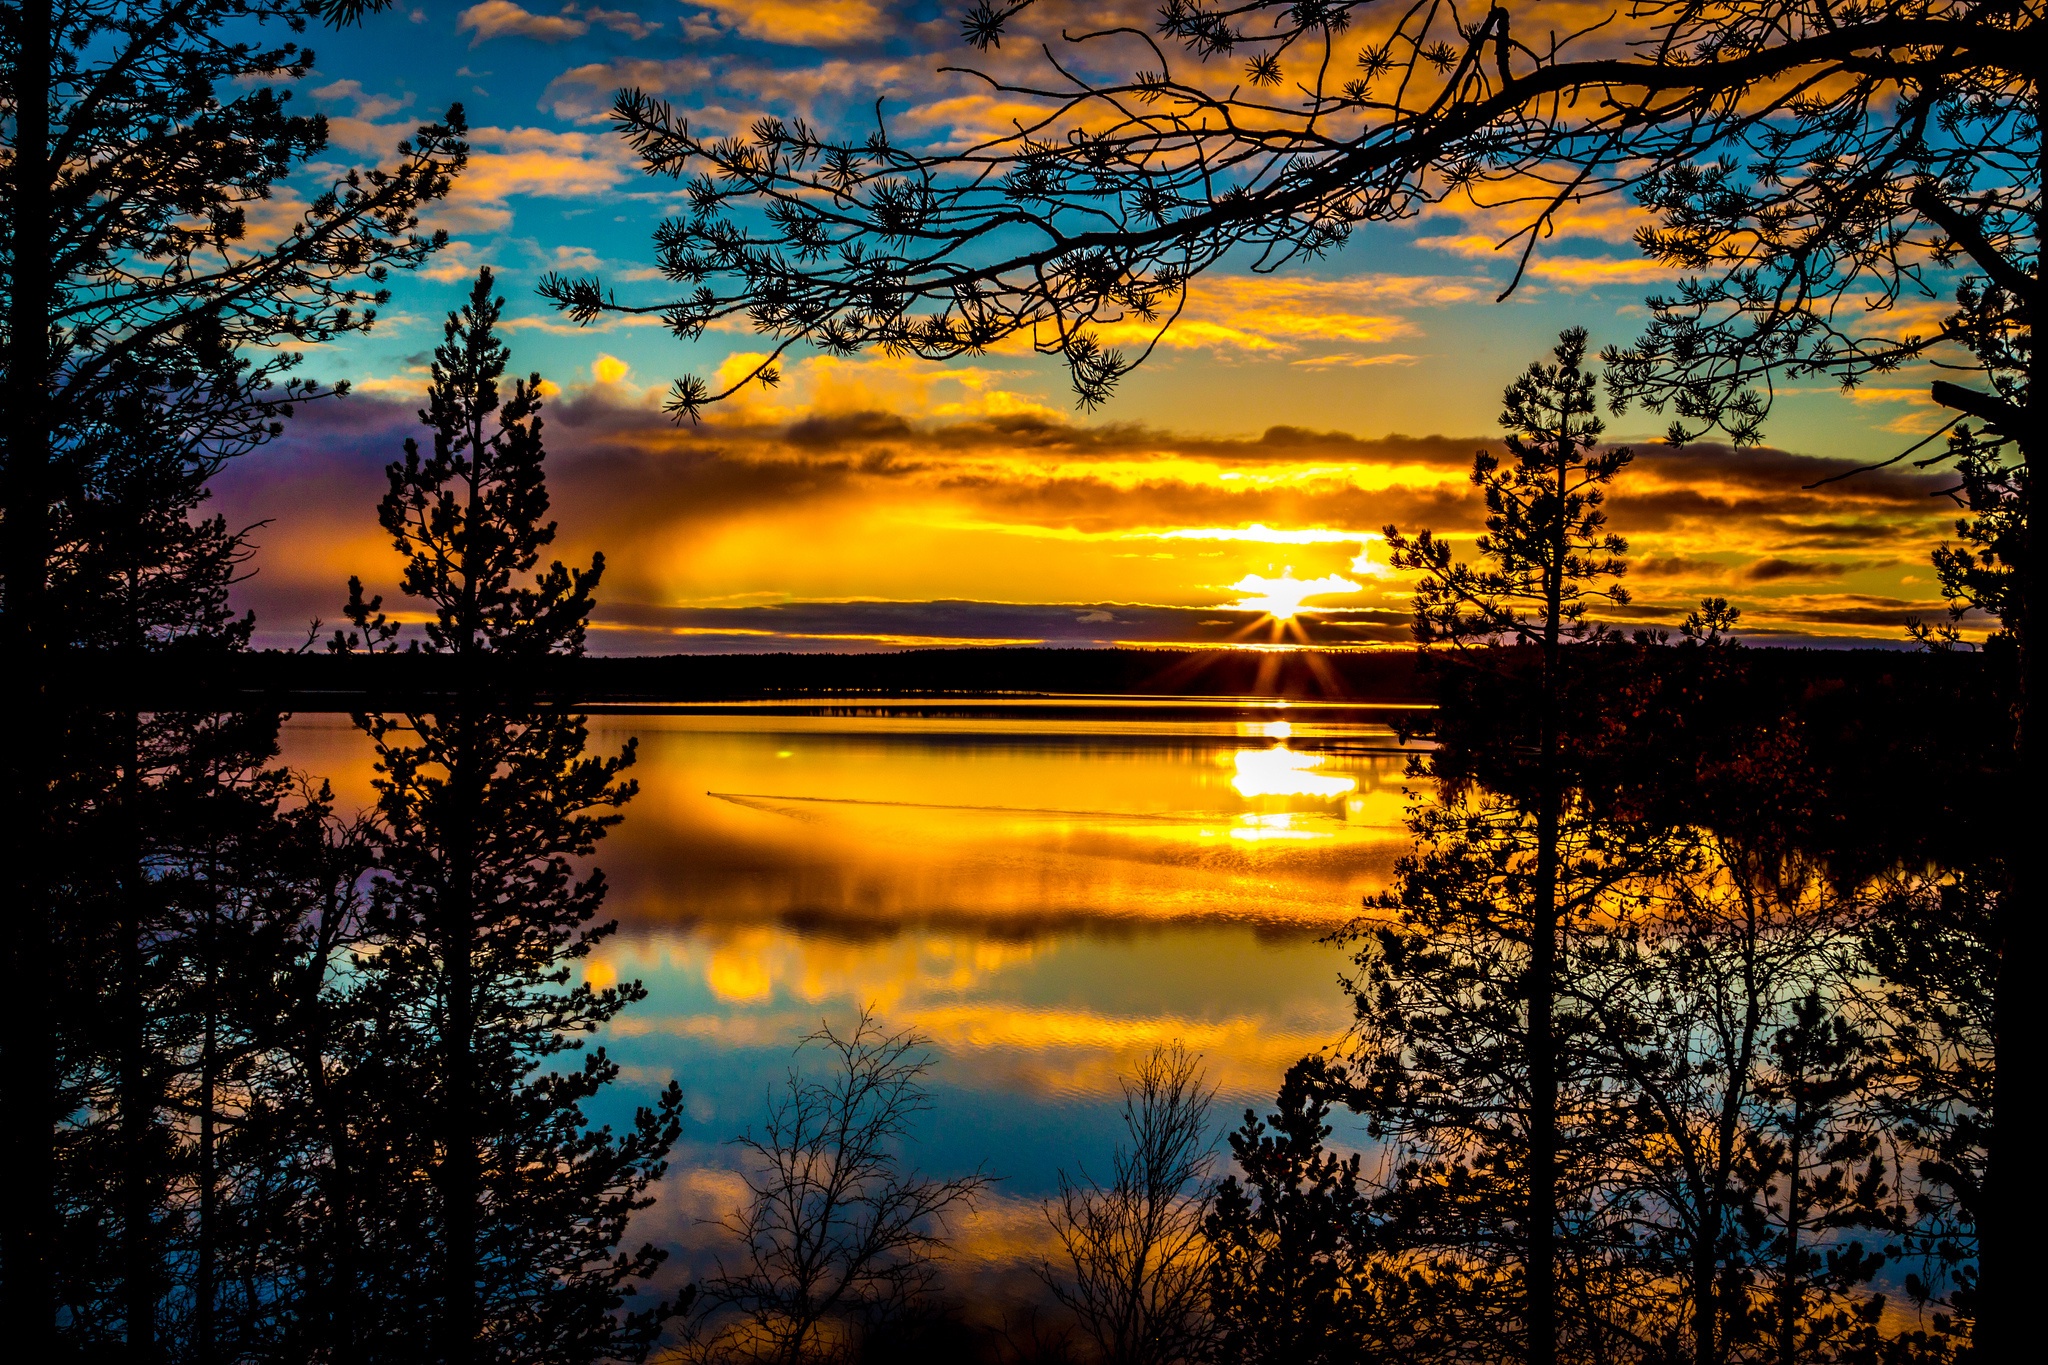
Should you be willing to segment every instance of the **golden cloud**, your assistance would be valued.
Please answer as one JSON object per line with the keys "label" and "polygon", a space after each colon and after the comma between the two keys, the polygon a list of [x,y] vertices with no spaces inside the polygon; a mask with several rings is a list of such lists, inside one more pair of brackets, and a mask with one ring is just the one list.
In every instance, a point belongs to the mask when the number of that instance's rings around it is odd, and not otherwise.
{"label": "golden cloud", "polygon": [[463,11],[458,17],[457,30],[474,32],[471,48],[501,36],[521,36],[544,42],[559,42],[581,36],[589,30],[590,24],[575,17],[573,4],[557,15],[535,14],[508,0],[483,0]]}
{"label": "golden cloud", "polygon": [[[1411,311],[1476,301],[1489,296],[1483,284],[1466,277],[1365,275],[1335,279],[1260,275],[1248,277],[1202,276],[1192,283],[1186,306],[1158,342],[1168,349],[1212,349],[1235,353],[1283,353],[1322,343],[1376,344],[1419,334],[1419,326],[1405,314]],[[1103,341],[1123,345],[1143,344],[1159,333],[1166,318],[1154,322],[1134,317],[1095,329]],[[1361,365],[1403,363],[1416,358],[1406,353],[1377,357],[1346,353],[1349,358],[1318,363]]]}
{"label": "golden cloud", "polygon": [[[870,355],[856,358],[809,356],[779,367],[780,382],[771,388],[753,384],[730,399],[730,419],[750,426],[773,425],[885,410],[911,420],[1026,417],[1058,422],[1061,413],[1006,382],[1021,377],[1011,372],[968,364],[931,362],[909,357]],[[712,384],[721,391],[739,382],[769,358],[762,352],[738,352],[728,355],[713,374]]]}
{"label": "golden cloud", "polygon": [[834,46],[880,37],[889,30],[885,14],[875,0],[691,0],[696,7],[709,12],[743,36],[765,42],[794,46]]}

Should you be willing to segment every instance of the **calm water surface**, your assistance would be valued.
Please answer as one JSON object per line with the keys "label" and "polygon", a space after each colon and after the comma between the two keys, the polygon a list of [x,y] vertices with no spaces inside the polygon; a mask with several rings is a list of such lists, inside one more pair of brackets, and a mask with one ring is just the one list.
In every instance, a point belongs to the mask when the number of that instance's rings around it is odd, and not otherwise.
{"label": "calm water surface", "polygon": [[[678,1274],[702,1260],[719,1236],[709,1223],[742,1199],[733,1135],[756,1123],[798,1040],[825,1019],[845,1025],[863,1005],[930,1038],[938,1059],[916,1160],[935,1175],[982,1169],[1002,1179],[979,1213],[957,1230],[961,1269],[1004,1278],[1045,1242],[1039,1206],[1064,1168],[1106,1169],[1122,1101],[1117,1079],[1156,1044],[1178,1040],[1200,1053],[1219,1094],[1218,1131],[1247,1106],[1267,1107],[1288,1063],[1340,1037],[1349,1015],[1338,981],[1345,952],[1318,941],[1384,883],[1403,849],[1404,755],[1378,709],[1179,708],[1169,716],[1108,704],[1055,714],[790,714],[755,711],[592,716],[593,748],[611,751],[638,736],[640,795],[600,851],[620,931],[585,968],[593,982],[639,978],[649,991],[603,1038],[626,1072],[608,1118],[677,1077],[688,1096],[688,1123],[659,1204],[644,1216],[640,1234],[675,1247]],[[368,746],[343,717],[310,716],[289,723],[286,761],[333,780],[343,806],[371,800]]]}

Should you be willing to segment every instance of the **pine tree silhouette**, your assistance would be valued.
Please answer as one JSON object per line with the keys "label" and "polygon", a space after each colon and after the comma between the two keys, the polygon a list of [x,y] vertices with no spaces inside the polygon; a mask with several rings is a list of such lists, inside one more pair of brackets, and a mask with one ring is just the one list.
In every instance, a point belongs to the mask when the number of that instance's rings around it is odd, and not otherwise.
{"label": "pine tree silhouette", "polygon": [[1890,1190],[1877,1127],[1858,1109],[1878,1065],[1869,1041],[1814,989],[1796,1002],[1768,1045],[1769,1070],[1758,1089],[1767,1109],[1753,1136],[1746,1174],[1754,1192],[1748,1229],[1764,1262],[1771,1356],[1780,1365],[1843,1354],[1842,1347],[1870,1347],[1885,1303],[1881,1294],[1844,1306],[1841,1295],[1867,1284],[1887,1258],[1846,1233],[1858,1230],[1887,1231]]}
{"label": "pine tree silhouette", "polygon": [[1455,1360],[1467,1340],[1456,1295],[1442,1292],[1445,1281],[1427,1256],[1398,1261],[1399,1244],[1361,1171],[1361,1154],[1340,1155],[1328,1146],[1331,1102],[1346,1095],[1350,1077],[1319,1055],[1292,1065],[1280,1086],[1273,1113],[1262,1119],[1247,1109],[1242,1127],[1228,1136],[1230,1151],[1243,1177],[1228,1175],[1213,1192],[1204,1224],[1212,1256],[1207,1298],[1215,1330],[1217,1358],[1264,1365],[1321,1365],[1380,1358]]}
{"label": "pine tree silhouette", "polygon": [[[1627,449],[1602,449],[1597,376],[1584,369],[1587,333],[1575,327],[1561,333],[1552,363],[1536,362],[1504,391],[1507,462],[1487,450],[1475,455],[1471,479],[1486,501],[1486,533],[1476,540],[1477,563],[1457,560],[1448,542],[1426,530],[1410,537],[1391,525],[1385,530],[1396,567],[1421,573],[1414,593],[1415,633],[1423,644],[1527,645],[1534,656],[1535,755],[1526,810],[1502,804],[1480,814],[1452,807],[1419,809],[1416,830],[1426,850],[1405,865],[1405,885],[1394,901],[1414,934],[1462,928],[1489,972],[1511,974],[1485,1009],[1527,1013],[1524,1021],[1501,1016],[1485,1027],[1499,1032],[1500,1064],[1525,1071],[1527,1167],[1516,1176],[1524,1185],[1526,1331],[1530,1360],[1546,1365],[1557,1355],[1561,1046],[1555,1013],[1569,920],[1585,913],[1614,878],[1614,861],[1599,855],[1604,838],[1581,819],[1568,824],[1562,705],[1565,643],[1602,639],[1604,631],[1585,616],[1594,602],[1624,603],[1625,541],[1605,529],[1605,488],[1632,459]],[[1439,949],[1382,935],[1381,947],[1395,958]],[[1575,855],[1576,888],[1561,888],[1567,852]]]}
{"label": "pine tree silhouette", "polygon": [[[388,1322],[399,1333],[410,1310],[425,1308],[431,1348],[442,1361],[564,1359],[643,1355],[671,1305],[620,1317],[614,1312],[663,1259],[652,1247],[614,1254],[678,1130],[681,1095],[674,1083],[623,1135],[587,1125],[580,1107],[618,1076],[602,1047],[566,1066],[582,1039],[645,993],[635,981],[600,989],[572,983],[573,964],[616,927],[597,918],[607,889],[601,871],[578,877],[573,860],[589,855],[635,787],[620,776],[634,756],[589,757],[583,718],[521,703],[520,671],[552,656],[580,654],[602,559],[579,571],[555,562],[533,574],[556,528],[548,521],[538,375],[501,389],[509,354],[494,332],[503,308],[487,269],[445,328],[422,421],[434,431],[431,454],[409,440],[378,512],[406,561],[402,587],[434,613],[412,648],[453,657],[461,670],[461,695],[439,713],[361,717],[379,757],[373,907],[377,952],[360,960],[368,1045],[378,1068],[386,1176],[411,1183],[382,1208],[358,1198],[360,1216],[423,1214],[435,1244],[419,1251],[433,1272],[425,1304],[408,1303],[412,1287],[396,1286]],[[400,630],[354,578],[337,649],[395,650]]]}
{"label": "pine tree silhouette", "polygon": [[[92,702],[53,699],[43,721],[52,802],[45,820],[46,909],[57,941],[51,968],[67,985],[47,1022],[56,1038],[51,1060],[65,1101],[54,1121],[57,1243],[49,1266],[69,1345],[85,1352],[116,1349],[140,1359],[259,1349],[266,1321],[278,1312],[277,1268],[294,1260],[291,1221],[258,1215],[275,1175],[289,1181],[290,1161],[255,1139],[275,1076],[275,983],[291,975],[328,892],[327,800],[274,768],[279,717],[259,712],[101,710]],[[228,656],[246,649],[252,622],[230,611],[227,593],[248,554],[241,536],[204,511],[207,481],[219,465],[192,404],[140,386],[110,395],[66,451],[67,495],[50,510],[53,551],[44,593],[76,648],[97,650],[129,672]]]}

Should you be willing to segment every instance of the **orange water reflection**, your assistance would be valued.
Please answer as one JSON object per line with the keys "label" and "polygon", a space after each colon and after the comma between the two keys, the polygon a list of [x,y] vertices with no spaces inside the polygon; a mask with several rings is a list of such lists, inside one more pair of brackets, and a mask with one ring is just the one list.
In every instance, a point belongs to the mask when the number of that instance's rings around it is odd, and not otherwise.
{"label": "orange water reflection", "polygon": [[[680,1077],[689,1099],[689,1129],[651,1227],[689,1255],[709,1234],[693,1220],[736,1190],[729,1137],[757,1119],[766,1087],[787,1067],[790,1046],[824,1016],[842,1021],[863,1004],[932,1038],[941,1058],[926,1163],[942,1170],[985,1165],[1007,1178],[1001,1198],[970,1225],[973,1257],[993,1266],[1037,1246],[1036,1200],[1053,1186],[1057,1166],[1100,1160],[1114,1131],[1119,1076],[1154,1045],[1178,1039],[1204,1055],[1224,1113],[1268,1101],[1286,1065],[1342,1034],[1349,1005],[1336,984],[1344,953],[1318,940],[1385,884],[1403,850],[1404,758],[1387,728],[1362,718],[1156,720],[1110,711],[1051,719],[736,714],[592,717],[593,744],[612,749],[638,736],[640,795],[600,852],[622,929],[584,967],[593,983],[643,979],[650,995],[614,1024],[606,1041],[637,1087]],[[368,751],[343,718],[310,717],[287,727],[288,761],[332,780],[344,805],[370,799]]]}
{"label": "orange water reflection", "polygon": [[[1392,747],[1379,728],[1288,741],[1318,766],[1292,770],[1318,784],[1241,785],[1241,754],[1274,752],[1261,724],[1107,723],[1079,731],[1065,721],[1004,726],[752,717],[606,718],[595,726],[601,739],[640,734],[642,796],[605,852],[624,919],[635,924],[803,917],[809,922],[858,921],[873,927],[928,920],[1008,921],[1010,933],[1114,918],[1165,922],[1214,917],[1327,927],[1383,882],[1401,847],[1401,758],[1389,753],[1339,751]],[[1285,855],[1261,847],[1277,815],[1295,837]],[[1339,804],[1328,798],[1340,790],[1363,799]]]}

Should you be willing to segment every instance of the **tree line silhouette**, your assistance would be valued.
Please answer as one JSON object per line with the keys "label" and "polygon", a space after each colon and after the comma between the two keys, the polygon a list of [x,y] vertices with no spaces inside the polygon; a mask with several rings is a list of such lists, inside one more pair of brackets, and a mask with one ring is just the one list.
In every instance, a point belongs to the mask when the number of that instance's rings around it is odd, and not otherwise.
{"label": "tree line silhouette", "polygon": [[[2034,872],[2015,846],[2030,764],[2027,515],[2040,134],[2030,6],[1648,7],[1650,54],[1624,62],[1526,46],[1504,8],[1444,39],[1437,15],[1399,21],[1354,90],[1303,86],[1307,126],[1349,108],[1369,126],[1322,167],[1198,117],[1217,97],[1165,70],[1054,103],[1148,108],[1114,137],[997,146],[941,194],[950,164],[780,126],[707,144],[644,95],[621,98],[620,119],[654,170],[715,169],[658,246],[670,276],[745,286],[662,307],[686,334],[736,309],[786,339],[952,355],[1051,319],[1084,400],[1101,399],[1128,365],[1089,338],[1109,313],[1163,314],[1231,246],[1311,254],[1457,186],[1559,163],[1662,214],[1650,253],[1701,272],[1596,379],[1576,330],[1506,391],[1507,454],[1474,461],[1488,528],[1464,562],[1440,536],[1392,529],[1439,701],[1399,876],[1348,931],[1355,1028],[1286,1075],[1270,1115],[1246,1114],[1219,1179],[1199,1059],[1168,1049],[1126,1082],[1128,1139],[1099,1180],[1077,1167],[1048,1206],[1047,1315],[971,1341],[948,1316],[936,1260],[982,1182],[921,1176],[903,1146],[923,1102],[923,1046],[871,1019],[815,1037],[825,1077],[797,1073],[748,1148],[758,1160],[727,1263],[680,1295],[645,1294],[662,1254],[632,1238],[680,1123],[674,1084],[617,1133],[584,1115],[618,1070],[589,1038],[641,992],[578,983],[574,964],[611,930],[588,858],[631,795],[631,754],[592,755],[581,719],[520,687],[521,669],[579,655],[601,569],[551,564],[538,378],[511,381],[488,271],[446,325],[422,422],[377,510],[426,625],[406,645],[447,661],[435,703],[358,718],[379,759],[376,807],[347,817],[324,787],[278,767],[276,712],[203,704],[142,711],[68,693],[64,655],[179,662],[245,652],[252,625],[227,607],[247,538],[203,510],[210,477],[328,391],[300,379],[294,350],[370,326],[388,278],[442,244],[417,219],[465,163],[460,107],[277,225],[253,209],[326,147],[326,130],[263,83],[313,67],[290,34],[385,8],[336,0],[91,0],[0,8],[7,134],[0,625],[13,735],[0,774],[13,1019],[0,1040],[7,1123],[0,1261],[11,1340],[33,1359],[308,1360],[886,1359],[963,1350],[1107,1360],[1929,1361],[2016,1355],[2023,1257],[2039,1195],[2016,1156],[2039,1025],[2019,997],[2038,942]],[[1955,612],[1920,639],[1952,650],[1970,610],[1999,623],[1985,656],[1825,689],[1735,643],[1737,609],[1712,598],[1671,638],[1603,626],[1596,604],[1623,602],[1626,547],[1601,508],[1629,458],[1601,442],[1598,402],[1641,399],[1754,438],[1760,374],[1882,371],[1942,343],[1963,349],[1993,391],[1938,385],[1966,517],[1935,563]],[[1249,50],[1255,91],[1364,5],[1174,5],[1161,32],[1203,61]],[[1968,263],[1939,336],[1879,344],[1843,332],[1828,304],[1860,280],[1909,287],[1911,232],[1935,261]],[[353,582],[335,655],[388,653],[402,633]],[[967,269],[949,254],[1023,224],[1051,245]],[[586,319],[613,305],[595,284],[553,281],[550,294]],[[977,7],[966,36],[985,51],[1023,5]],[[1436,82],[1422,105],[1373,93],[1398,70]],[[1331,1145],[1337,1107],[1368,1124],[1363,1151]],[[1581,118],[1551,95],[1631,88]],[[1784,104],[1769,83],[1795,75],[1830,93]],[[723,215],[765,201],[765,238]]]}

